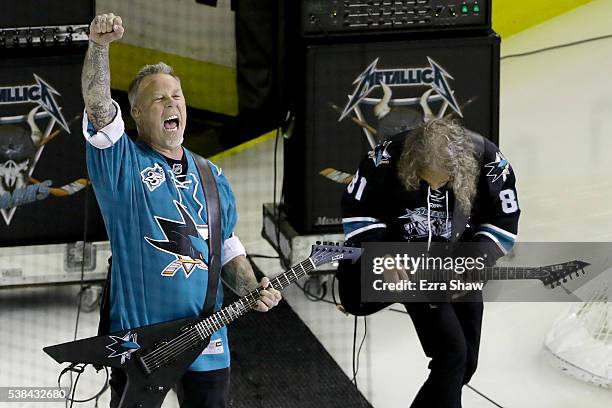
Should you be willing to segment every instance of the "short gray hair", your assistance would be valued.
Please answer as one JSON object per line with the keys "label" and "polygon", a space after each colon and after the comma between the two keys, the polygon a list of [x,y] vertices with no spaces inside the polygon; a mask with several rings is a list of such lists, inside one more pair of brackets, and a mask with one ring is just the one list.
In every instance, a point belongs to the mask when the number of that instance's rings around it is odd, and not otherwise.
{"label": "short gray hair", "polygon": [[128,96],[129,102],[131,107],[133,107],[135,102],[137,92],[141,82],[146,77],[150,75],[159,74],[166,74],[172,76],[180,82],[180,78],[175,74],[172,67],[163,62],[159,62],[156,64],[152,64],[143,66],[132,80],[128,88]]}

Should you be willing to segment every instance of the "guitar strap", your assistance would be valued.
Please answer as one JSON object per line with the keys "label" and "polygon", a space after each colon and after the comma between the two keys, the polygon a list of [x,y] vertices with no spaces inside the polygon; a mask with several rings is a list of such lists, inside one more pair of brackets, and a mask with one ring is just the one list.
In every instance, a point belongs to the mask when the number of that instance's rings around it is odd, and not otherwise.
{"label": "guitar strap", "polygon": [[98,336],[105,335],[110,333],[110,298],[111,276],[112,256],[108,258],[108,262],[107,275],[105,284],[101,298],[100,309],[100,316],[98,328]]}
{"label": "guitar strap", "polygon": [[213,314],[217,295],[217,291],[221,270],[221,219],[220,202],[218,190],[214,175],[207,160],[197,154],[192,153],[202,181],[203,192],[206,200],[209,241],[208,283],[206,296],[200,316],[204,318]]}
{"label": "guitar strap", "polygon": [[[463,211],[456,197],[455,199],[454,210],[451,225],[452,236],[450,242],[454,244],[459,240],[465,229],[470,215]],[[483,136],[468,130],[468,133],[472,140],[474,146],[475,154],[479,164],[479,169],[482,170],[484,155],[485,145]]]}

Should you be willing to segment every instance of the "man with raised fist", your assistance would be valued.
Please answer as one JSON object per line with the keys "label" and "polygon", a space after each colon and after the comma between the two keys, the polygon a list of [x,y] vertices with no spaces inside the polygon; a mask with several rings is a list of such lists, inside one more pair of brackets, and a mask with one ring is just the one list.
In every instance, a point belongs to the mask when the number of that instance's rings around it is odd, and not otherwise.
{"label": "man with raised fist", "polygon": [[[136,123],[139,138],[134,142],[126,135],[119,105],[110,98],[109,44],[122,38],[124,31],[122,18],[111,13],[96,16],[90,26],[90,40],[82,75],[82,89],[86,110],[83,120],[83,131],[87,142],[87,157],[88,169],[109,237],[113,256],[108,293],[108,308],[102,310],[102,318],[107,316],[109,324],[107,330],[112,332],[199,315],[207,292],[211,290],[217,311],[224,299],[221,284],[208,289],[209,257],[209,223],[206,202],[193,154],[182,146],[187,117],[186,104],[178,77],[169,66],[161,62],[143,67],[136,75],[128,89],[131,115]],[[258,283],[239,240],[233,233],[237,218],[235,200],[229,184],[220,168],[209,162],[218,189],[222,242],[221,260],[223,280],[240,296],[260,286],[264,288],[255,310],[266,311],[278,304],[281,294],[271,287],[266,277]],[[228,398],[230,357],[226,330],[224,326],[213,334],[209,345],[193,363],[175,387],[181,407],[219,408],[226,407]],[[124,371],[113,369],[111,376],[111,408],[119,405],[126,382]]]}

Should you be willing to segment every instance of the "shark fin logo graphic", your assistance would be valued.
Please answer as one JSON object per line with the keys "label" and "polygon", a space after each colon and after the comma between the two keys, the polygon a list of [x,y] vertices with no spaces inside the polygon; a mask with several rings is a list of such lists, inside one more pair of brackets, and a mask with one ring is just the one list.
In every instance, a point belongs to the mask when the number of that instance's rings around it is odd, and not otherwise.
{"label": "shark fin logo graphic", "polygon": [[375,167],[382,165],[388,164],[391,157],[390,153],[388,151],[389,146],[391,145],[392,141],[388,140],[381,144],[377,145],[373,150],[369,151],[368,157],[373,160]]}
{"label": "shark fin logo graphic", "polygon": [[140,345],[137,342],[137,333],[132,333],[129,331],[122,337],[111,335],[108,337],[114,342],[106,346],[107,349],[111,351],[111,353],[107,358],[117,357],[121,357],[121,364],[124,364],[127,359],[128,361],[131,357],[131,354],[140,349]]}
{"label": "shark fin logo graphic", "polygon": [[181,220],[175,221],[156,216],[154,217],[158,225],[164,236],[163,240],[156,240],[149,237],[145,237],[146,241],[157,249],[172,255],[176,258],[162,270],[161,275],[168,277],[173,277],[178,270],[182,270],[188,279],[196,267],[207,271],[208,267],[205,261],[208,253],[208,249],[205,241],[208,239],[208,225],[197,225],[184,205],[177,201],[173,201],[180,215]]}
{"label": "shark fin logo graphic", "polygon": [[353,82],[355,88],[340,116],[339,121],[343,119],[357,107],[361,101],[365,98],[375,89],[383,84],[392,87],[421,86],[430,86],[459,116],[463,116],[461,109],[457,102],[452,89],[448,81],[454,79],[443,67],[430,57],[427,57],[429,64],[427,67],[390,69],[376,69],[380,58],[376,58]]}
{"label": "shark fin logo graphic", "polygon": [[485,165],[489,170],[486,176],[491,178],[494,184],[500,177],[504,183],[510,173],[510,166],[508,162],[501,152],[496,152],[496,160]]}

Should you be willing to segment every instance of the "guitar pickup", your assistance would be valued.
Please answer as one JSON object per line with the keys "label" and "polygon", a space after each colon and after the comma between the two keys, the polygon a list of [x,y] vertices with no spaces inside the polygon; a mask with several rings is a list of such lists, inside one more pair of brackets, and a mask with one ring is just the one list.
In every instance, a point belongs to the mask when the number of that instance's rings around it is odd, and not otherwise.
{"label": "guitar pickup", "polygon": [[152,372],[149,368],[145,361],[144,361],[142,356],[140,356],[139,358],[138,356],[138,361],[143,369],[146,375],[150,375]]}

